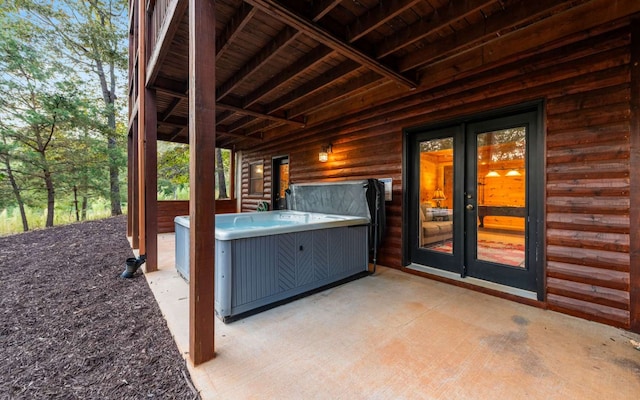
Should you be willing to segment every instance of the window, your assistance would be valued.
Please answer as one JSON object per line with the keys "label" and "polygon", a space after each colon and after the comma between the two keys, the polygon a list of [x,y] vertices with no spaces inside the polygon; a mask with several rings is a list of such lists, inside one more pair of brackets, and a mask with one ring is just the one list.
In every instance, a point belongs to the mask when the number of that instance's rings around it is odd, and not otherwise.
{"label": "window", "polygon": [[250,164],[250,180],[249,195],[263,195],[263,162],[256,163]]}

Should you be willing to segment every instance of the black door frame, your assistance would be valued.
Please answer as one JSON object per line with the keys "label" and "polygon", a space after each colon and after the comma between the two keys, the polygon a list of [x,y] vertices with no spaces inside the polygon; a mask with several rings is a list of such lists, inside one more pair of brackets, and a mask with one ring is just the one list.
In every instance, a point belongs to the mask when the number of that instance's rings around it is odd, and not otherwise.
{"label": "black door frame", "polygon": [[[538,300],[544,301],[546,286],[545,276],[546,266],[546,258],[545,212],[546,180],[544,171],[546,154],[545,150],[544,101],[530,102],[431,124],[427,124],[403,129],[403,151],[402,176],[404,184],[402,206],[402,235],[403,239],[402,258],[403,266],[411,265],[412,247],[416,245],[416,236],[418,221],[410,218],[410,206],[417,201],[410,196],[416,195],[409,188],[413,184],[416,172],[412,155],[414,149],[415,136],[420,133],[439,130],[456,126],[465,131],[462,137],[466,137],[466,125],[491,119],[495,119],[528,112],[536,112],[537,132],[533,132],[529,137],[529,145],[531,150],[542,156],[529,157],[529,177],[532,188],[537,188],[528,194],[529,223],[529,233],[536,238],[529,247],[530,262],[535,263],[536,271],[536,292]],[[464,213],[464,201],[462,193],[454,193],[454,213]],[[457,168],[465,168],[464,162],[459,162]]]}
{"label": "black door frame", "polygon": [[[276,210],[281,209],[279,204],[279,200],[281,200],[279,196],[280,186],[280,170],[279,166],[281,165],[283,160],[287,160],[287,163],[290,167],[290,162],[289,155],[281,155],[272,157],[272,161],[271,168],[272,174],[271,205],[271,209]],[[285,206],[286,209],[286,203]]]}

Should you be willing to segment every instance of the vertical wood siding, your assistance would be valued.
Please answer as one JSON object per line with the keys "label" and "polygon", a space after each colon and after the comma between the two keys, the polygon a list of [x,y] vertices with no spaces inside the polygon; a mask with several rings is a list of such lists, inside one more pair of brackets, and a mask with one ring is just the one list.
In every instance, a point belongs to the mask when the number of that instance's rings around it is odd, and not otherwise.
{"label": "vertical wood siding", "polygon": [[[295,132],[282,132],[282,136],[244,154],[242,169],[242,211],[254,210],[259,201],[270,200],[271,156],[290,154],[290,182],[326,181],[385,177],[393,179],[393,201],[386,203],[388,231],[379,256],[380,264],[399,268],[402,264],[402,191],[403,128],[433,123],[535,100],[545,99],[546,189],[546,276],[547,302],[550,308],[581,317],[629,328],[629,282],[630,260],[629,250],[630,168],[630,28],[625,25],[569,44],[536,50],[536,54],[466,76],[453,82],[406,93],[405,97],[382,103],[385,93],[377,90],[355,100],[363,105],[361,111],[344,114]],[[259,160],[265,160],[265,196],[248,196],[248,165]],[[318,151],[329,142],[334,146],[327,163],[318,163]],[[350,110],[351,105],[343,104],[345,110]]]}

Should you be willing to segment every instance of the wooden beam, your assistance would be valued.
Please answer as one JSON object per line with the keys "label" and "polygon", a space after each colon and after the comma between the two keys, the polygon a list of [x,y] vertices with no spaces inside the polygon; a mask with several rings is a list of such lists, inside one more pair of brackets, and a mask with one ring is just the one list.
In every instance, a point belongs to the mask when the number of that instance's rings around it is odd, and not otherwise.
{"label": "wooden beam", "polygon": [[182,132],[178,130],[178,135],[176,135],[174,130],[174,132],[170,134],[164,134],[158,133],[158,140],[161,141],[177,143],[188,144],[188,142],[189,144],[188,137],[181,136],[177,136]]}
{"label": "wooden beam", "polygon": [[287,8],[275,0],[245,0],[245,1],[262,10],[270,15],[300,31],[311,38],[333,49],[346,57],[367,67],[374,71],[411,89],[416,88],[417,84],[415,82],[389,67],[374,59],[351,45],[346,43],[339,39],[329,32]]}
{"label": "wooden beam", "polygon": [[221,113],[216,117],[216,119],[218,124],[219,124],[223,122],[233,116],[236,113],[229,111],[225,111]]}
{"label": "wooden beam", "polygon": [[[475,48],[485,45],[490,42],[498,40],[513,33],[511,30],[515,27],[528,23],[535,22],[541,15],[566,9],[576,2],[552,0],[538,0],[530,2],[520,2],[502,12],[491,15],[480,23],[471,25],[466,28],[446,37],[410,54],[398,62],[399,70],[405,72],[437,60],[460,54]],[[589,0],[580,0],[584,2]]]}
{"label": "wooden beam", "polygon": [[136,123],[132,125],[132,164],[133,170],[131,173],[132,177],[128,184],[132,189],[131,191],[132,195],[127,201],[131,203],[132,215],[131,217],[132,221],[132,230],[131,234],[132,240],[132,248],[139,249],[140,235],[139,230],[140,218],[139,214],[140,210],[139,193],[139,159],[138,142],[139,144],[138,131],[138,124],[136,119]]}
{"label": "wooden beam", "polygon": [[175,98],[159,118],[162,122],[168,119],[178,106],[182,103],[183,99],[180,97],[176,97],[178,98]]}
{"label": "wooden beam", "polygon": [[392,0],[388,1],[380,2],[379,5],[373,8],[359,18],[348,27],[346,41],[352,43],[389,21],[408,9],[423,1],[421,0]]}
{"label": "wooden beam", "polygon": [[243,106],[248,107],[254,104],[277,88],[282,84],[300,74],[306,70],[316,65],[329,55],[333,53],[333,50],[322,45],[320,45],[312,50],[311,52],[303,56],[284,70],[248,95],[243,100]]}
{"label": "wooden beam", "polygon": [[383,77],[373,71],[369,71],[364,74],[350,80],[344,84],[322,92],[316,96],[306,101],[291,108],[288,112],[290,118],[317,111],[325,107],[331,106],[336,103],[355,94],[369,90],[373,87],[377,87],[383,83]]}
{"label": "wooden beam", "polygon": [[266,63],[282,49],[298,37],[299,32],[290,27],[286,27],[280,31],[272,41],[265,46],[251,59],[237,71],[228,80],[218,87],[216,91],[216,96],[219,101],[221,100],[249,76]]}
{"label": "wooden beam", "polygon": [[[281,122],[299,127],[303,127],[305,126],[304,122],[297,120],[293,120],[266,113],[221,102],[216,102],[216,108],[232,111],[234,113],[251,116],[258,118]],[[177,98],[178,99],[186,99],[188,96],[188,90],[183,91],[182,88],[183,84],[177,81],[166,78],[158,78],[158,79],[154,88],[159,91]],[[160,120],[169,124],[176,124],[175,119],[173,119],[165,112]],[[172,103],[168,109],[171,109]]]}
{"label": "wooden beam", "polygon": [[245,25],[249,22],[256,12],[257,10],[248,4],[243,2],[238,9],[236,13],[227,24],[224,28],[220,36],[216,38],[216,61],[221,57],[237,35],[241,32]]}
{"label": "wooden beam", "polygon": [[165,18],[152,53],[148,63],[148,74],[145,86],[154,81],[172,44],[173,39],[179,27],[188,5],[188,0],[173,0],[168,3]]}
{"label": "wooden beam", "polygon": [[241,108],[226,104],[216,103],[218,108],[227,110],[232,111],[236,113],[263,119],[280,122],[302,128],[306,126],[303,121],[298,121],[279,117],[263,113],[255,112],[251,110]]}
{"label": "wooden beam", "polygon": [[145,202],[144,198],[145,190],[145,172],[144,134],[146,127],[145,110],[146,112],[145,101],[146,90],[144,90],[146,83],[146,58],[147,27],[147,19],[146,4],[145,0],[138,0],[138,52],[139,58],[137,75],[138,81],[138,147],[138,205],[137,203],[138,211],[139,244],[138,248],[141,255],[146,254],[145,207]]}
{"label": "wooden beam", "polygon": [[495,2],[495,0],[467,0],[461,1],[450,2],[445,6],[437,10],[430,20],[422,19],[415,23],[397,32],[377,45],[377,49],[376,58],[379,59],[413,44],[440,29],[471,14],[475,13]]}
{"label": "wooden beam", "polygon": [[354,61],[350,60],[347,60],[342,63],[322,74],[318,77],[305,83],[301,86],[286,94],[277,99],[268,105],[267,111],[270,113],[280,109],[296,101],[300,101],[301,99],[312,95],[322,89],[330,83],[360,68],[360,65]]}
{"label": "wooden beam", "polygon": [[235,133],[239,135],[241,135],[235,132],[239,130],[240,130],[245,126],[249,124],[255,120],[255,118],[250,116],[245,116],[226,126],[227,132],[231,134]]}
{"label": "wooden beam", "polygon": [[156,94],[155,91],[150,89],[145,89],[145,115],[144,148],[145,167],[144,174],[144,179],[145,237],[146,249],[145,253],[146,257],[145,272],[154,272],[158,270],[158,258],[157,237],[158,233],[157,224],[157,120]]}
{"label": "wooden beam", "polygon": [[313,20],[315,22],[319,21],[322,18],[332,10],[338,5],[340,4],[342,0],[322,0],[318,1],[314,1],[313,10],[314,15]]}
{"label": "wooden beam", "polygon": [[132,236],[133,226],[132,222],[133,210],[132,203],[133,193],[132,186],[134,169],[133,162],[133,134],[130,128],[127,137],[127,183],[128,181],[127,190],[127,236],[130,237]]}
{"label": "wooden beam", "polygon": [[189,0],[189,124],[190,176],[199,178],[190,180],[190,250],[189,313],[189,349],[192,362],[198,365],[215,357],[214,340],[215,323],[214,318],[215,300],[215,200],[215,175],[211,172],[215,170],[216,121],[215,117],[216,101],[215,97],[216,75],[215,4],[214,0]]}
{"label": "wooden beam", "polygon": [[156,121],[159,126],[168,126],[178,128],[187,128],[189,125],[189,121],[187,118],[179,117],[173,116],[175,117],[169,117],[165,119],[160,120]]}
{"label": "wooden beam", "polygon": [[631,72],[630,77],[631,83],[630,88],[631,92],[630,103],[630,158],[629,162],[630,174],[630,213],[629,217],[630,228],[630,330],[640,334],[640,230],[636,228],[640,225],[640,175],[637,171],[640,171],[640,18],[636,18],[630,21],[631,31],[631,55],[630,64]]}

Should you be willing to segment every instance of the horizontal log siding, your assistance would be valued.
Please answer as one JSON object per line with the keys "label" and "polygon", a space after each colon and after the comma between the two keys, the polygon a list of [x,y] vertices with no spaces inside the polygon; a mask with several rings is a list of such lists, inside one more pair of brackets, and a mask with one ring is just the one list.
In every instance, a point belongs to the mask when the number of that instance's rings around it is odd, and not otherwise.
{"label": "horizontal log siding", "polygon": [[[175,200],[173,201],[158,201],[157,205],[158,215],[158,233],[170,233],[175,231],[174,220],[176,216],[189,215],[189,200]],[[215,205],[215,210],[216,214],[232,213],[236,212],[236,200],[216,200]]]}
{"label": "horizontal log siding", "polygon": [[[245,153],[242,169],[242,210],[253,210],[257,201],[270,199],[269,173],[265,162],[265,197],[246,197],[248,187],[248,163],[280,154],[290,154],[290,178],[292,182],[327,181],[376,177],[393,178],[393,202],[386,202],[388,231],[379,258],[381,264],[396,268],[402,268],[402,164],[403,128],[433,123],[534,100],[546,99],[545,113],[547,162],[546,167],[546,273],[547,302],[550,308],[573,315],[629,328],[629,225],[630,37],[628,24],[592,37],[546,51],[536,50],[535,56],[527,57],[518,54],[517,61],[499,66],[440,86],[418,89],[392,101],[380,90],[339,105],[345,111],[342,115],[295,132],[287,128],[270,136],[264,145]],[[330,142],[334,147],[327,163],[318,163],[317,156],[320,148]],[[335,115],[335,110],[327,109],[326,113]]]}

